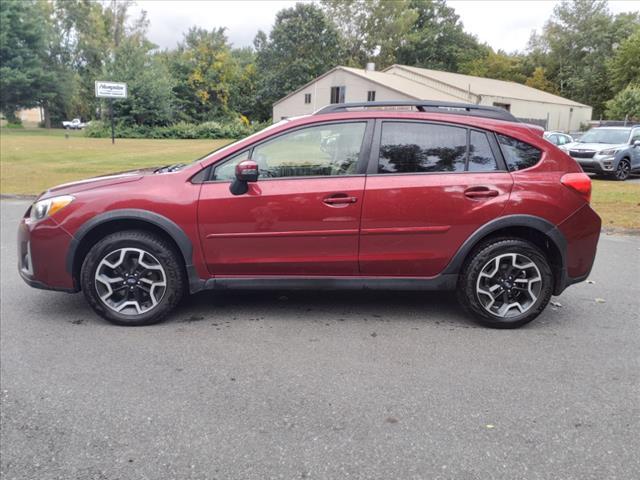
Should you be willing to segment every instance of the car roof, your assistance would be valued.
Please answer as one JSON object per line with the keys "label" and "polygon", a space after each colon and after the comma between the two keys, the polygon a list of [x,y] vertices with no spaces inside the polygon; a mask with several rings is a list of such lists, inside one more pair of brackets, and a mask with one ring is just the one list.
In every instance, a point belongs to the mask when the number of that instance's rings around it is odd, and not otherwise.
{"label": "car roof", "polygon": [[385,120],[428,121],[458,125],[465,128],[475,128],[489,130],[508,136],[516,138],[542,149],[546,149],[549,144],[547,140],[543,138],[541,132],[536,131],[533,126],[525,123],[501,120],[490,118],[457,114],[444,111],[435,112],[431,111],[425,112],[405,110],[361,110],[350,112],[319,113],[284,119],[268,128],[226,147],[213,152],[200,160],[201,165],[206,166],[216,161],[221,157],[238,153],[249,146],[262,141],[268,138],[298,127],[311,126],[318,123],[333,122],[363,121],[380,119]]}

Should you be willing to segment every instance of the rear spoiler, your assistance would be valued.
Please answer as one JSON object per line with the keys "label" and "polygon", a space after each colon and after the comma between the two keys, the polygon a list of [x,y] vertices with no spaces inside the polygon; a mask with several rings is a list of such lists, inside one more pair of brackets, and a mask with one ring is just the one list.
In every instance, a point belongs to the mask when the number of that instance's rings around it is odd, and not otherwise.
{"label": "rear spoiler", "polygon": [[525,124],[532,132],[538,136],[543,137],[545,130],[544,128],[536,124],[532,124],[526,123]]}

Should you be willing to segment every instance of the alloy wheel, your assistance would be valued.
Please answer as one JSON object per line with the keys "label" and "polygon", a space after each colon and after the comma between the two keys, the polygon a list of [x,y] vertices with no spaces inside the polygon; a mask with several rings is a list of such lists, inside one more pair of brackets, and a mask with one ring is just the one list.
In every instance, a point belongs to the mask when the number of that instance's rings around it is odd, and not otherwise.
{"label": "alloy wheel", "polygon": [[150,252],[137,248],[120,248],[104,256],[96,269],[94,278],[96,290],[101,301],[110,309],[120,314],[129,315],[137,315],[145,313],[157,306],[163,298],[167,288],[167,279],[165,271],[159,261]]}
{"label": "alloy wheel", "polygon": [[617,169],[616,170],[616,178],[619,180],[626,180],[630,173],[630,163],[625,160],[621,160],[618,165]]}
{"label": "alloy wheel", "polygon": [[476,293],[479,301],[484,309],[495,316],[506,318],[517,316],[527,312],[536,302],[542,290],[542,276],[536,264],[528,256],[517,253],[508,253],[495,256],[484,265],[479,274],[476,285]]}

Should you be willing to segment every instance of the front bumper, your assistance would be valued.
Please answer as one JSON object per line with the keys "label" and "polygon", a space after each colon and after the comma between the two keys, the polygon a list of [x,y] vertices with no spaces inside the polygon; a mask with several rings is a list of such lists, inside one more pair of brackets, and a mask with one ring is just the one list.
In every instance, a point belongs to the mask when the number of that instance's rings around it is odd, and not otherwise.
{"label": "front bumper", "polygon": [[615,160],[614,156],[596,156],[590,159],[578,158],[573,159],[580,165],[584,172],[602,174],[612,174],[615,169]]}
{"label": "front bumper", "polygon": [[21,277],[27,284],[35,288],[71,292],[78,291],[72,277],[66,269],[66,255],[72,236],[61,227],[51,218],[47,218],[38,222],[32,222],[26,214],[18,226],[18,270]]}

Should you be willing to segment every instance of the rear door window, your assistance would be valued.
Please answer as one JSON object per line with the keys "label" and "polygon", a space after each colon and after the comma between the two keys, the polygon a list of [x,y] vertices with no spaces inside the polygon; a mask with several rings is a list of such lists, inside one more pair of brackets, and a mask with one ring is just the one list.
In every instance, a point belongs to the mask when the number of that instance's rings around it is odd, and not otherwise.
{"label": "rear door window", "polygon": [[383,122],[379,156],[378,173],[382,174],[391,173],[455,172],[461,172],[465,170],[467,147],[467,129],[443,125],[399,122]]}
{"label": "rear door window", "polygon": [[499,167],[487,133],[456,126],[411,122],[383,122],[380,143],[377,174],[416,173],[471,172],[498,171]]}
{"label": "rear door window", "polygon": [[543,152],[537,148],[526,143],[504,135],[496,134],[497,138],[506,161],[509,171],[516,171],[531,167],[537,164],[540,160]]}

